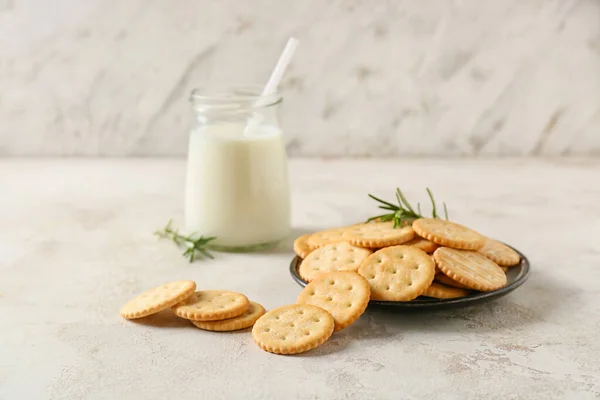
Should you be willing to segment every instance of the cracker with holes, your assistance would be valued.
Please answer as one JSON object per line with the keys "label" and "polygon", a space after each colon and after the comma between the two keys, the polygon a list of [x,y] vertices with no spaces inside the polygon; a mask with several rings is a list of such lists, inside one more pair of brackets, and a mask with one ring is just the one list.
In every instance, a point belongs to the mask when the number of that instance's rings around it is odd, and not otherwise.
{"label": "cracker with holes", "polygon": [[507,279],[504,271],[494,262],[476,251],[460,250],[442,247],[435,251],[433,257],[438,267],[444,274],[459,283],[472,289],[483,291],[491,291],[504,287],[507,283]]}
{"label": "cracker with holes", "polygon": [[520,255],[511,248],[502,243],[495,240],[489,238],[485,238],[485,242],[482,248],[478,249],[477,251],[496,263],[497,264],[502,267],[507,267],[517,265],[520,261]]}
{"label": "cracker with holes", "polygon": [[447,276],[442,272],[440,270],[440,273],[435,276],[434,282],[437,282],[442,284],[446,286],[463,289],[469,289],[468,287],[457,282]]}
{"label": "cracker with holes", "polygon": [[204,330],[224,332],[225,331],[232,331],[244,329],[252,326],[265,312],[264,306],[250,300],[248,309],[242,314],[236,317],[222,320],[212,321],[191,321],[193,325]]}
{"label": "cracker with holes", "polygon": [[340,242],[327,245],[319,248],[310,253],[301,263],[298,271],[300,275],[305,281],[309,282],[323,274],[335,271],[356,271],[364,260],[372,253],[371,250],[353,246],[345,242]]}
{"label": "cracker with holes", "polygon": [[475,231],[464,226],[446,220],[427,218],[421,218],[414,221],[412,226],[417,235],[427,239],[439,245],[459,249],[472,250],[476,250],[480,248],[484,245],[484,237]]}
{"label": "cracker with holes", "polygon": [[431,253],[436,250],[439,246],[436,244],[426,239],[422,238],[416,235],[413,239],[405,243],[402,243],[405,245],[414,247],[424,251],[427,253]]}
{"label": "cracker with holes", "polygon": [[435,273],[435,266],[431,256],[419,249],[409,246],[400,245],[385,248],[378,251],[369,256],[360,267],[358,271],[369,282],[371,290],[371,299],[376,300],[401,301],[409,301],[421,295],[432,283]]}
{"label": "cracker with holes", "polygon": [[464,297],[470,294],[468,290],[448,286],[435,282],[433,282],[425,291],[422,295],[428,297],[439,299],[451,299]]}
{"label": "cracker with holes", "polygon": [[326,245],[343,242],[343,232],[347,229],[343,227],[341,228],[334,228],[314,233],[307,238],[306,241],[307,246],[314,248],[318,248]]}
{"label": "cracker with holes", "polygon": [[242,294],[234,292],[217,290],[205,290],[195,292],[185,300],[177,304],[172,307],[173,312],[179,317],[191,320],[200,321],[208,321],[221,320],[235,317],[244,313],[249,308],[249,300]]}
{"label": "cracker with holes", "polygon": [[311,304],[322,308],[328,312],[333,316],[335,323],[334,331],[338,331],[348,326],[358,319],[364,312],[368,304],[370,297],[370,288],[369,284],[364,277],[355,272],[347,271],[339,271],[325,274],[309,283],[300,294],[297,300],[297,304]]}
{"label": "cracker with holes", "polygon": [[266,351],[278,354],[295,354],[308,351],[317,347],[327,340],[333,334],[335,323],[331,314],[319,307],[308,304],[295,304],[276,308],[266,313],[257,320],[252,329],[252,336],[257,345]]}
{"label": "cracker with holes", "polygon": [[307,234],[299,237],[294,241],[293,246],[294,252],[300,257],[304,259],[311,252],[317,248],[317,246],[312,246],[308,244],[308,238],[312,235]]}
{"label": "cracker with holes", "polygon": [[127,319],[134,319],[144,317],[159,312],[172,306],[187,298],[193,294],[197,286],[193,281],[186,280],[182,281],[176,281],[167,283],[151,289],[139,295],[128,302],[120,309],[120,315]]}
{"label": "cracker with holes", "polygon": [[385,247],[404,243],[409,241],[414,238],[414,230],[409,226],[394,228],[394,224],[391,222],[374,222],[356,225],[346,228],[343,234],[343,239],[356,246],[375,248]]}

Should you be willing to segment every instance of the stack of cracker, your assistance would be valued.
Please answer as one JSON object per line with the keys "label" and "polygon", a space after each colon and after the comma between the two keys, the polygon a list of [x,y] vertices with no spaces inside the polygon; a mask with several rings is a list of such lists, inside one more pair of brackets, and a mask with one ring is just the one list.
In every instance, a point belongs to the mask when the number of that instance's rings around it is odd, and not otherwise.
{"label": "stack of cracker", "polygon": [[121,308],[120,315],[127,319],[138,319],[171,308],[175,315],[188,320],[198,328],[211,331],[231,331],[243,329],[250,327],[255,323],[257,319],[265,313],[265,309],[259,304],[248,300],[243,294],[229,291],[217,290],[210,290],[196,291],[196,284],[192,281],[176,281],[161,285],[147,291],[132,299]]}
{"label": "stack of cracker", "polygon": [[310,282],[334,271],[352,271],[364,277],[370,286],[371,300],[400,301],[410,301],[420,296],[442,299],[457,298],[467,296],[474,291],[493,291],[507,285],[506,270],[520,262],[520,255],[509,247],[497,241],[485,237],[473,230],[455,223],[439,219],[420,218],[414,221],[412,225],[395,228],[392,222],[374,222],[327,230],[299,237],[294,244],[295,253],[303,259],[297,272],[305,281]]}

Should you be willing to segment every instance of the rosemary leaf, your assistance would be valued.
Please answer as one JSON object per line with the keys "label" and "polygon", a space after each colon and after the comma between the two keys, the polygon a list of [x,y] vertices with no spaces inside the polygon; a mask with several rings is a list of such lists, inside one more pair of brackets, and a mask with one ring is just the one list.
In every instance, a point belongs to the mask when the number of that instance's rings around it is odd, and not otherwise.
{"label": "rosemary leaf", "polygon": [[172,227],[172,220],[169,221],[163,230],[158,230],[153,233],[160,238],[165,238],[171,240],[179,247],[185,247],[185,251],[181,254],[188,259],[190,263],[201,258],[214,258],[212,254],[207,249],[210,242],[216,239],[216,237],[210,237],[198,236],[197,232],[186,236],[180,234],[178,230]]}
{"label": "rosemary leaf", "polygon": [[397,198],[398,196],[400,200],[399,201],[400,205],[404,204],[409,211],[413,214],[415,214],[414,210],[413,209],[409,203],[406,198],[400,190],[398,187],[396,190]]}
{"label": "rosemary leaf", "polygon": [[374,195],[368,194],[368,196],[375,200],[388,206],[394,208],[398,208],[394,204],[387,202],[376,197]]}
{"label": "rosemary leaf", "polygon": [[430,189],[428,188],[426,188],[426,190],[431,201],[432,205],[432,217],[436,219],[438,218],[436,207],[436,204],[432,193]]}
{"label": "rosemary leaf", "polygon": [[[424,218],[421,210],[420,203],[417,203],[416,212],[399,187],[397,188],[395,194],[398,204],[396,205],[381,199],[371,194],[367,195],[379,203],[378,208],[389,211],[391,213],[374,216],[368,219],[367,222],[370,222],[374,220],[379,220],[383,222],[392,221],[394,228],[405,226],[412,223],[415,219]],[[437,206],[433,194],[429,188],[426,188],[427,193],[432,204],[432,218],[439,218],[437,211]],[[447,207],[445,203],[443,203],[445,217],[449,220]]]}

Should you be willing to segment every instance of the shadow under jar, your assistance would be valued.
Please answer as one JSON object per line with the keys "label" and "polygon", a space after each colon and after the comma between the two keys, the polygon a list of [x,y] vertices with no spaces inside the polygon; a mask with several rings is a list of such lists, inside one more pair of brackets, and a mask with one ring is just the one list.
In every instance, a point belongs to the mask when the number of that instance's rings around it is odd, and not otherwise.
{"label": "shadow under jar", "polygon": [[278,117],[283,97],[278,93],[262,96],[260,87],[252,86],[226,88],[216,92],[204,92],[196,88],[191,95],[191,102],[196,118],[196,124],[190,133],[185,194],[185,225],[187,230],[203,235],[217,237],[210,245],[217,250],[232,251],[251,251],[274,246],[290,234],[291,206],[286,151]]}

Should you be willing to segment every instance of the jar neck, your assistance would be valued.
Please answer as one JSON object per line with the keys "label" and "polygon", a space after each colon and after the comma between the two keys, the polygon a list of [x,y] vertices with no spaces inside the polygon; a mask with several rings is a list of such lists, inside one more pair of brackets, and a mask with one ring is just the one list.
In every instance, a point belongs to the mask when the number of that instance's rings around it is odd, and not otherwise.
{"label": "jar neck", "polygon": [[220,88],[211,90],[203,89],[194,89],[190,96],[190,101],[195,115],[200,118],[246,118],[250,115],[257,114],[267,114],[276,112],[272,110],[278,109],[282,101],[282,96],[278,93],[274,93],[267,95],[262,95],[260,87],[253,85],[245,85]]}

